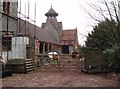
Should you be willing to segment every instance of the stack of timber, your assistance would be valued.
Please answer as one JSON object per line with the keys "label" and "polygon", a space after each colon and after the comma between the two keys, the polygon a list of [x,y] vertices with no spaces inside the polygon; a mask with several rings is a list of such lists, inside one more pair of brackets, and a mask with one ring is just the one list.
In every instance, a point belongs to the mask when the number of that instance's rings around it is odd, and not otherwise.
{"label": "stack of timber", "polygon": [[27,71],[27,73],[35,70],[34,65],[34,63],[32,59],[25,59],[26,73]]}

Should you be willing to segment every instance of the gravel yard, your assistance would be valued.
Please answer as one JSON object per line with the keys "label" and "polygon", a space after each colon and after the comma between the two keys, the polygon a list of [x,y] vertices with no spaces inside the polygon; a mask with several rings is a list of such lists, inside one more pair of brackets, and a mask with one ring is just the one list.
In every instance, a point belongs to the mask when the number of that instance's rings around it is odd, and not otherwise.
{"label": "gravel yard", "polygon": [[33,72],[26,74],[13,74],[13,76],[11,77],[6,77],[2,79],[2,83],[3,87],[117,87],[119,84],[118,79],[118,75],[120,74],[89,74],[81,73],[83,72],[76,70],[78,69],[67,69],[59,70],[54,68],[48,69],[50,68],[42,69],[39,68]]}

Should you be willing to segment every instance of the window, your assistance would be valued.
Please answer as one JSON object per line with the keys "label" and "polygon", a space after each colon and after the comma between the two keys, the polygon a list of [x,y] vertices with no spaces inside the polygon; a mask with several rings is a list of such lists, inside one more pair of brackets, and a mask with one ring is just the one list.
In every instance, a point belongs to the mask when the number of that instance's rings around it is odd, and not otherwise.
{"label": "window", "polygon": [[12,37],[2,37],[2,47],[3,51],[5,51],[9,50],[10,52],[11,48],[11,45]]}
{"label": "window", "polygon": [[6,9],[6,2],[3,2],[3,10],[5,13]]}
{"label": "window", "polygon": [[10,12],[10,2],[3,2],[3,9],[4,13],[9,14]]}

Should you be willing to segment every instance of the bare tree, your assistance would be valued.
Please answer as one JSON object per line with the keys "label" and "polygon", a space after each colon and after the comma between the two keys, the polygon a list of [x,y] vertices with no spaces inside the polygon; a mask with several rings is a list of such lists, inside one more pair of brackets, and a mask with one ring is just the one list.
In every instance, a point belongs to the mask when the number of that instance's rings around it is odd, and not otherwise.
{"label": "bare tree", "polygon": [[[97,15],[98,13],[99,15],[100,16],[96,17],[92,14],[94,14],[93,12],[89,12],[86,8],[82,7],[83,9],[91,18],[92,19],[99,23],[106,20],[107,19],[109,19],[111,22],[111,26],[111,28],[109,24],[106,24],[106,26],[108,31],[109,32],[105,34],[107,34],[107,38],[108,38],[110,44],[115,44],[115,43],[117,44],[118,43],[120,39],[118,38],[120,38],[118,32],[119,28],[117,28],[117,25],[118,27],[120,23],[119,22],[119,17],[118,15],[120,14],[119,10],[120,10],[118,6],[118,4],[119,0],[113,0],[115,1],[111,0],[99,0],[101,1],[97,0],[97,3],[88,3],[89,6],[95,11],[96,11]],[[116,22],[116,26],[112,23],[112,21],[115,21]],[[103,17],[102,18],[102,19],[99,18]]]}

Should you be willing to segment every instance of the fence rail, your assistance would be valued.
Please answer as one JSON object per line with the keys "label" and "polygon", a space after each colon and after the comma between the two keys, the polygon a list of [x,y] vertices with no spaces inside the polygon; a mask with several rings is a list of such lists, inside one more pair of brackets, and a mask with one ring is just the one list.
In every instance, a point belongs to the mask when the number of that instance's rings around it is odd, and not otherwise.
{"label": "fence rail", "polygon": [[72,54],[59,54],[57,57],[57,59],[54,54],[47,55],[45,54],[38,54],[37,57],[37,66],[41,68],[41,66],[46,66],[50,65],[53,66],[58,69],[62,69],[66,68],[73,69],[71,68],[75,69],[79,69],[83,66],[83,62],[80,61],[80,54],[76,54],[74,58]]}

